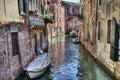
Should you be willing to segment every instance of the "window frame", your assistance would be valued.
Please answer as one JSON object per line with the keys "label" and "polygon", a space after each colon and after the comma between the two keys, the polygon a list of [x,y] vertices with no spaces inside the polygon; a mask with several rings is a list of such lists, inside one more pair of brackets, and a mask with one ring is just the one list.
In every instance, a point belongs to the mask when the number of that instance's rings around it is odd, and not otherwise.
{"label": "window frame", "polygon": [[97,40],[101,40],[101,21],[98,21],[97,24],[97,30],[98,28],[97,32],[98,30],[97,37],[98,35]]}
{"label": "window frame", "polygon": [[108,0],[106,4],[106,17],[110,17],[111,13],[112,1],[110,0]]}
{"label": "window frame", "polygon": [[[112,19],[109,19],[107,20],[107,43],[110,44],[110,38],[112,37],[110,35],[111,34],[111,28],[112,28]],[[109,27],[108,25],[109,25],[109,23],[108,22],[110,21],[111,23],[110,24],[111,25],[110,28],[108,28]],[[108,37],[109,37],[109,40]],[[109,30],[109,31],[108,30]],[[110,33],[109,32],[110,32]],[[109,34],[108,33],[109,33]]]}
{"label": "window frame", "polygon": [[[13,53],[13,56],[16,56],[16,55],[20,54],[20,50],[19,50],[18,32],[11,32],[12,52]],[[15,40],[17,40],[15,41]],[[15,43],[16,42],[16,43]]]}
{"label": "window frame", "polygon": [[18,0],[18,6],[19,14],[22,15],[26,15],[27,11],[27,4],[26,6],[27,0]]}

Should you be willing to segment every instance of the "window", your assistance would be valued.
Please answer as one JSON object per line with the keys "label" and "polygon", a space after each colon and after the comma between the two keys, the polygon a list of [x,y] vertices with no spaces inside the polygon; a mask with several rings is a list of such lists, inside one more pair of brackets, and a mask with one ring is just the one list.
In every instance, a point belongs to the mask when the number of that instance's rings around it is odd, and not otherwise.
{"label": "window", "polygon": [[111,27],[111,20],[108,20],[107,23],[107,43],[110,43],[110,39]]}
{"label": "window", "polygon": [[75,26],[77,23],[77,21],[75,21]]}
{"label": "window", "polygon": [[46,36],[46,30],[42,30],[44,31],[44,36]]}
{"label": "window", "polygon": [[68,11],[66,8],[65,11],[66,16]]}
{"label": "window", "polygon": [[60,28],[60,33],[61,31],[61,26]]}
{"label": "window", "polygon": [[83,11],[84,11],[83,7],[81,7],[80,12],[81,15],[83,15]]}
{"label": "window", "polygon": [[73,14],[75,11],[74,6],[72,9]]}
{"label": "window", "polygon": [[106,17],[110,17],[111,7],[111,1],[110,1],[108,2],[107,3],[106,13]]}
{"label": "window", "polygon": [[102,5],[101,4],[101,0],[98,0],[98,6]]}
{"label": "window", "polygon": [[26,1],[28,0],[18,0],[18,4],[19,14],[25,14],[26,12]]}
{"label": "window", "polygon": [[60,14],[61,12],[61,7],[60,9]]}
{"label": "window", "polygon": [[58,28],[56,27],[54,27],[54,32],[57,32],[58,30]]}
{"label": "window", "polygon": [[101,35],[100,31],[101,23],[102,22],[98,21],[98,40],[100,40],[100,33]]}
{"label": "window", "polygon": [[40,32],[40,47],[42,47],[42,32]]}
{"label": "window", "polygon": [[38,54],[37,50],[38,52],[37,45],[37,34],[34,34],[34,37],[35,43],[34,43],[35,45],[34,48],[36,56]]}
{"label": "window", "polygon": [[96,4],[95,6],[96,3],[95,4],[96,1],[97,0],[92,0],[92,9],[96,7]]}
{"label": "window", "polygon": [[92,0],[90,0],[90,12],[92,15]]}
{"label": "window", "polygon": [[62,22],[62,18],[60,18],[60,22]]}
{"label": "window", "polygon": [[54,28],[54,33],[55,31],[55,26]]}
{"label": "window", "polygon": [[14,57],[16,55],[19,54],[19,50],[18,39],[18,33],[16,32],[12,33],[11,32],[12,44],[12,51]]}

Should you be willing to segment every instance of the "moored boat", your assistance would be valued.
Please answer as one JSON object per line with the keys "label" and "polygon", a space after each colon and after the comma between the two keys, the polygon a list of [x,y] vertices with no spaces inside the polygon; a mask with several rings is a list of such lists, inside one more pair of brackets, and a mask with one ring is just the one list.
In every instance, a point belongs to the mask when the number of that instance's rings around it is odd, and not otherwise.
{"label": "moored boat", "polygon": [[79,36],[78,35],[77,31],[73,30],[70,32],[70,36],[75,37]]}
{"label": "moored boat", "polygon": [[71,42],[75,43],[79,43],[79,39],[77,38],[75,38],[71,40],[73,41]]}
{"label": "moored boat", "polygon": [[33,60],[33,61],[29,63],[25,70],[26,70],[28,76],[32,79],[36,78],[43,74],[47,69],[51,62],[51,58],[50,54],[46,53],[43,54],[38,56]]}

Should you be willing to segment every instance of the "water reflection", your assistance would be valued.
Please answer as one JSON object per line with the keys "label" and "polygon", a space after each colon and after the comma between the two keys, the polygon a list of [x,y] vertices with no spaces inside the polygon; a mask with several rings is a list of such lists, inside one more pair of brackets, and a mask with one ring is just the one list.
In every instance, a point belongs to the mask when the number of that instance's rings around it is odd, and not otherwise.
{"label": "water reflection", "polygon": [[50,78],[51,76],[52,80],[77,80],[77,75],[78,69],[77,69],[79,64],[78,59],[79,58],[78,45],[76,45],[72,43],[71,44],[71,39],[66,39],[65,41],[65,37],[60,37],[62,38],[55,39],[59,41],[60,42],[56,44],[52,44],[52,47],[50,47],[50,50],[53,55],[53,61],[51,71]]}
{"label": "water reflection", "polygon": [[80,61],[79,65],[80,66],[79,69],[78,77],[79,75],[79,80],[113,80],[112,77],[109,76],[108,73],[107,73],[97,64],[96,63],[94,59],[90,57],[92,56],[89,55],[89,52],[85,50],[81,45],[80,48],[80,56],[79,61],[80,59],[79,63]]}
{"label": "water reflection", "polygon": [[51,54],[52,56],[52,61],[51,65],[55,67],[59,66],[61,63],[62,58],[60,57],[64,56],[64,54],[65,50],[64,52],[65,44],[65,36],[60,36],[56,38],[53,38],[50,42],[49,49],[49,53],[53,53]]}

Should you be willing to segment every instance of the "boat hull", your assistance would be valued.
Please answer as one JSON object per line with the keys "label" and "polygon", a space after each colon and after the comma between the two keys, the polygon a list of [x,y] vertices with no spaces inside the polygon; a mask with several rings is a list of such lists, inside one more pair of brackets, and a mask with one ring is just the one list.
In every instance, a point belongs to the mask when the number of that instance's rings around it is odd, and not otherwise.
{"label": "boat hull", "polygon": [[47,69],[46,67],[45,69],[38,71],[27,71],[28,76],[31,78],[29,79],[33,79],[38,77],[42,75]]}

